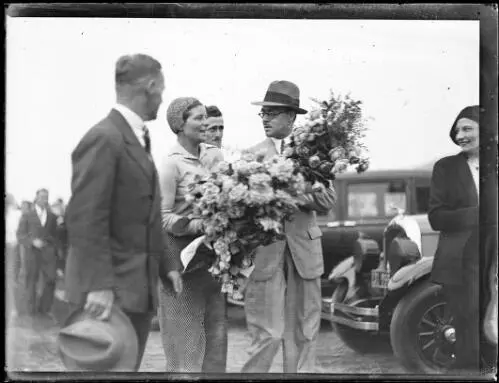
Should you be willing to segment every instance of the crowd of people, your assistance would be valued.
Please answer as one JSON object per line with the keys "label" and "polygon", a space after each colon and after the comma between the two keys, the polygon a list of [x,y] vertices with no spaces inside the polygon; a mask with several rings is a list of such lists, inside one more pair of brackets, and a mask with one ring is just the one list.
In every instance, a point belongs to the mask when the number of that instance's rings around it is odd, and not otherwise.
{"label": "crowd of people", "polygon": [[[57,276],[64,274],[65,298],[72,309],[58,337],[61,358],[68,369],[83,370],[136,371],[140,368],[153,316],[158,315],[166,363],[165,372],[226,372],[228,332],[226,299],[217,282],[208,271],[214,250],[207,243],[199,247],[197,261],[184,268],[180,256],[183,249],[203,233],[203,220],[193,215],[193,207],[186,198],[193,177],[206,174],[225,158],[221,149],[224,129],[223,115],[216,106],[206,106],[195,97],[178,97],[167,107],[166,122],[178,139],[161,162],[155,163],[151,155],[151,139],[145,123],[156,119],[166,85],[161,64],[149,55],[137,54],[119,57],[115,73],[116,103],[108,114],[85,134],[72,153],[71,198],[67,207],[60,201],[49,208],[47,190],[40,189],[33,204],[26,203],[21,214],[9,199],[8,226],[17,228],[8,231],[8,252],[14,280],[23,274],[26,296],[22,313],[29,315],[49,315]],[[257,249],[245,296],[246,321],[252,344],[242,372],[267,372],[282,345],[284,373],[315,372],[315,355],[321,316],[321,296],[320,277],[324,271],[320,229],[316,221],[316,212],[325,213],[334,207],[336,195],[332,183],[327,189],[308,188],[304,198],[305,207],[285,226],[285,239]],[[247,151],[263,153],[268,157],[281,154],[298,114],[307,113],[300,106],[299,86],[288,81],[274,81],[269,86],[262,101],[256,101],[267,138]],[[471,249],[476,227],[477,182],[465,186],[466,198],[448,202],[446,188],[459,189],[444,178],[453,172],[442,167],[461,166],[457,156],[455,165],[449,160],[437,164],[433,178],[430,223],[438,230],[454,232],[459,222],[449,211],[463,207],[468,215],[462,217],[469,234],[459,248]],[[464,252],[461,273],[434,275],[436,282],[454,286],[449,293],[463,298],[473,277],[471,256]],[[464,147],[479,144],[469,137],[469,123],[458,132],[454,126],[450,136],[462,147],[474,181],[477,170],[476,157]],[[464,367],[476,368],[476,339],[463,337],[459,329],[458,340],[468,344],[458,351]],[[91,328],[99,328],[117,345],[113,353],[103,353]],[[452,300],[464,316],[475,308],[472,291],[463,310],[463,301]],[[449,256],[443,242],[439,247],[436,270]],[[471,323],[459,322],[464,335]],[[466,118],[476,122],[474,109]],[[36,294],[36,284],[41,278],[41,290]]]}

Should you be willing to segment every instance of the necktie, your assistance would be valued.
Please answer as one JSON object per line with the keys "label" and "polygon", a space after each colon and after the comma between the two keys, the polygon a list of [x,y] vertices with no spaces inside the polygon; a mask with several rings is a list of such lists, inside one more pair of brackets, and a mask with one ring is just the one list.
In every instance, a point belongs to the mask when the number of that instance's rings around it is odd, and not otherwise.
{"label": "necktie", "polygon": [[145,149],[148,154],[151,154],[151,143],[149,131],[147,127],[145,126],[142,128],[143,132],[143,137],[145,145]]}
{"label": "necktie", "polygon": [[285,141],[284,139],[281,141],[280,154],[282,154],[285,148]]}

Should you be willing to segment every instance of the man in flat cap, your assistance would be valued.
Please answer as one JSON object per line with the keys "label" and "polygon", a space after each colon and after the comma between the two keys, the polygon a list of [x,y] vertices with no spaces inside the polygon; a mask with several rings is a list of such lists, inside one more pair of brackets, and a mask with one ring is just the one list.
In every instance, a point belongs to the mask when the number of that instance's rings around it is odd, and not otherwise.
{"label": "man in flat cap", "polygon": [[115,72],[115,87],[118,101],[109,114],[86,133],[72,153],[72,196],[67,208],[66,219],[69,245],[65,279],[68,301],[82,308],[98,319],[107,320],[111,314],[113,305],[117,305],[129,318],[137,334],[139,350],[135,370],[139,369],[157,302],[158,270],[176,283],[181,278],[178,271],[169,269],[168,263],[163,260],[165,249],[162,235],[160,205],[161,200],[157,172],[151,156],[151,142],[145,122],[156,119],[164,88],[164,79],[160,62],[147,55],[136,54],[123,56],[117,60]]}
{"label": "man in flat cap", "polygon": [[[245,308],[247,325],[252,338],[250,357],[241,371],[246,373],[268,372],[281,345],[283,345],[284,373],[315,372],[315,347],[320,325],[321,307],[321,289],[320,276],[324,273],[321,239],[322,233],[316,221],[316,211],[327,213],[334,205],[336,196],[332,186],[316,192],[309,186],[303,201],[305,205],[303,209],[296,213],[293,219],[284,223],[286,239],[258,249],[255,256],[255,268],[250,276],[245,295]],[[299,108],[299,87],[288,81],[274,81],[270,85],[263,101],[252,103],[263,106],[260,113],[267,138],[263,142],[248,150],[252,152],[264,152],[267,158],[283,153],[284,141],[290,134],[297,114],[305,114],[306,110]]]}

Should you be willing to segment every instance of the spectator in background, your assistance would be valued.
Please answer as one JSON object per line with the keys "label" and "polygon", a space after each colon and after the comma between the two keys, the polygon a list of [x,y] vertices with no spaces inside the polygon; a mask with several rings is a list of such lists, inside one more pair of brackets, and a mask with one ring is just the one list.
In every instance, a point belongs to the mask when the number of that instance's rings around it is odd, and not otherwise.
{"label": "spectator in background", "polygon": [[[27,314],[32,317],[39,316],[52,319],[51,311],[54,295],[56,279],[56,263],[57,257],[56,250],[57,246],[56,233],[57,226],[56,217],[50,210],[48,204],[49,192],[45,189],[37,190],[34,208],[28,211],[22,215],[17,232],[18,241],[23,247],[23,251],[25,272],[26,306]],[[37,285],[39,278],[42,278],[42,287],[41,296],[37,298]]]}
{"label": "spectator in background", "polygon": [[224,130],[224,121],[221,112],[218,107],[213,105],[214,106],[207,106],[206,109],[207,115],[205,133],[205,143],[221,148]]}
{"label": "spectator in background", "polygon": [[33,204],[31,201],[23,200],[21,204],[21,213],[24,214],[28,212],[32,208]]}
{"label": "spectator in background", "polygon": [[17,229],[21,216],[21,212],[18,208],[14,196],[10,193],[6,195],[5,202],[6,238],[6,260],[5,277],[7,294],[6,311],[6,318],[8,318],[11,313],[16,314],[16,293],[15,295],[19,266],[19,256],[17,239],[16,234]]}
{"label": "spectator in background", "polygon": [[57,273],[59,277],[62,277],[64,273],[65,265],[67,250],[67,234],[65,221],[64,217],[65,211],[64,201],[60,198],[58,198],[55,203],[50,208],[57,218],[57,230],[56,228],[58,246],[57,251],[58,255],[57,264]]}

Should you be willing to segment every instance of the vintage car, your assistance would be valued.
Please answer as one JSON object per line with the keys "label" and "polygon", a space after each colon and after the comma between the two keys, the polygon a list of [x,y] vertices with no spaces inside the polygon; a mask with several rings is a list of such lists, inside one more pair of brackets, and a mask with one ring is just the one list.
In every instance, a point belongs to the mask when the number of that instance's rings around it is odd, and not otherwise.
{"label": "vintage car", "polygon": [[328,278],[338,286],[330,297],[323,297],[323,318],[330,320],[335,332],[346,345],[359,352],[365,353],[384,345],[392,348],[393,352],[404,366],[410,371],[420,373],[436,373],[445,372],[454,362],[455,329],[452,324],[452,315],[445,309],[446,302],[441,292],[441,287],[429,282],[433,259],[438,242],[438,233],[431,229],[426,215],[407,216],[400,211],[398,215],[389,223],[384,231],[383,246],[379,247],[377,242],[366,237],[360,237],[356,242],[353,255],[342,262],[332,271]]}
{"label": "vintage car", "polygon": [[[431,169],[427,167],[418,169],[388,170],[370,170],[362,174],[352,173],[340,174],[334,182],[337,195],[336,207],[326,215],[318,215],[317,220],[322,232],[322,243],[324,262],[324,273],[322,277],[322,295],[330,298],[335,288],[335,282],[328,278],[333,268],[351,256],[356,242],[360,235],[367,236],[382,245],[383,230],[399,209],[403,209],[408,214],[425,214],[428,208],[429,188],[431,173]],[[233,304],[243,305],[243,300],[238,300],[228,297],[228,301]]]}

